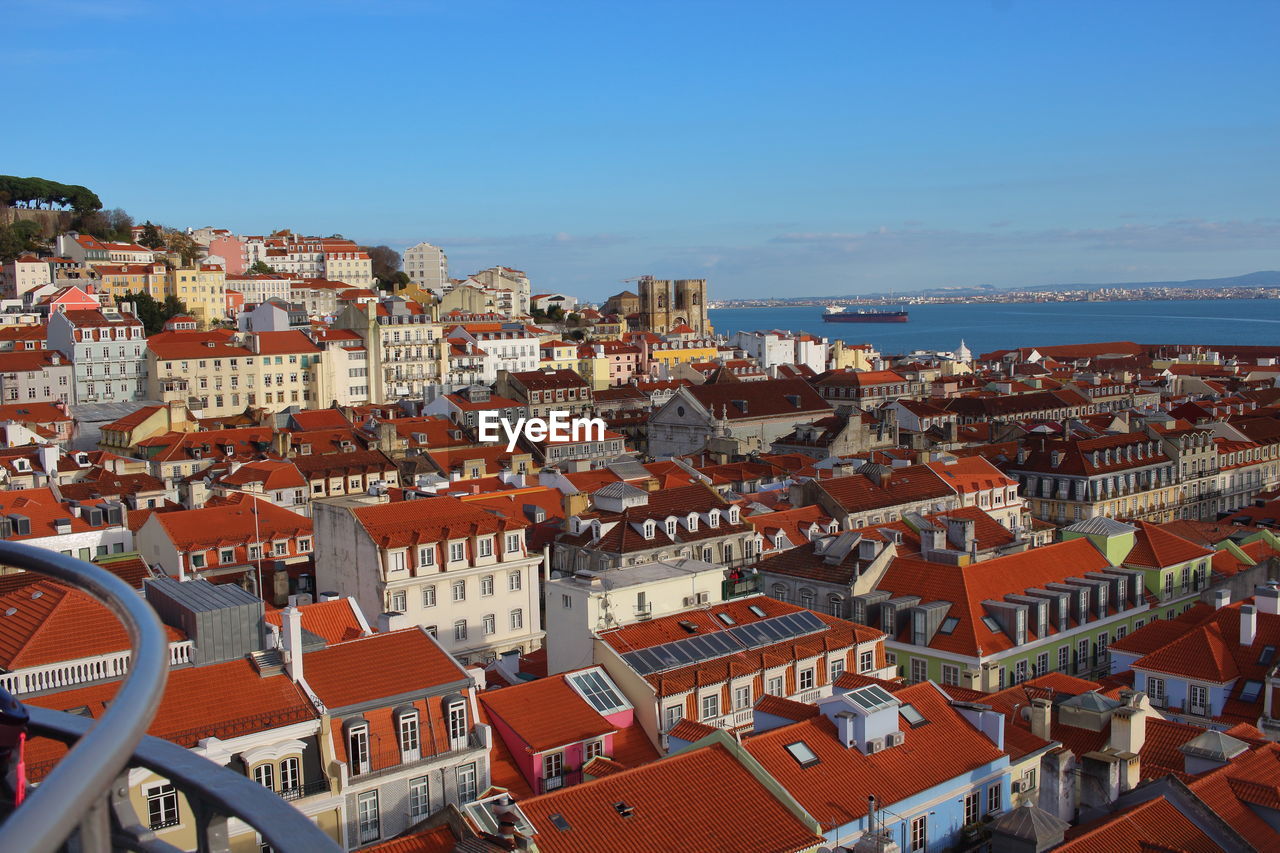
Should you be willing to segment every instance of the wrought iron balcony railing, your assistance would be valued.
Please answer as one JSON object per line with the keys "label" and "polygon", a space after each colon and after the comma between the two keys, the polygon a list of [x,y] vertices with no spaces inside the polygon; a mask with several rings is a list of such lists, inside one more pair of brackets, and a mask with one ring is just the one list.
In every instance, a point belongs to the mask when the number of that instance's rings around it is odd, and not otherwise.
{"label": "wrought iron balcony railing", "polygon": [[260,834],[263,842],[278,851],[321,851],[335,853],[341,849],[302,813],[249,778],[213,763],[176,744],[144,735],[162,698],[169,668],[169,648],[161,621],[147,603],[123,581],[97,566],[51,551],[0,540],[0,563],[55,578],[89,594],[113,611],[129,632],[133,654],[129,671],[104,714],[97,720],[29,705],[28,736],[56,739],[72,747],[44,779],[0,825],[0,850],[52,853],[70,840],[75,848],[91,853],[119,850],[175,851],[146,828],[129,801],[129,769],[143,767],[164,778],[185,796],[195,818],[197,850],[218,853],[229,849],[228,819],[235,816]]}

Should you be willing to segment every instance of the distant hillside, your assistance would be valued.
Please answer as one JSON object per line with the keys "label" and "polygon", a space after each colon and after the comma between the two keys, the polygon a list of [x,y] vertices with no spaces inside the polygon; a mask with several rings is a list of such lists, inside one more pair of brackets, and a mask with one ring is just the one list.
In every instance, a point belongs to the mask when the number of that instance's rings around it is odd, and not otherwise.
{"label": "distant hillside", "polygon": [[1086,284],[1082,283],[1070,284],[1059,284],[1014,288],[1009,289],[1040,291],[1078,290],[1093,290],[1109,288],[1139,288],[1156,287],[1206,289],[1216,289],[1234,287],[1261,287],[1280,286],[1280,271],[1260,271],[1241,275],[1221,278],[1176,281],[1160,281]]}

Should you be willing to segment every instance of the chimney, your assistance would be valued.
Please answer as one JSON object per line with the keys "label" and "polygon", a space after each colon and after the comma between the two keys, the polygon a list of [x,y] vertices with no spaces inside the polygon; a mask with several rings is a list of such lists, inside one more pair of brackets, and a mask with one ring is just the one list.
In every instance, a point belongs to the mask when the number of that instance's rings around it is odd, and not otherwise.
{"label": "chimney", "polygon": [[1256,636],[1257,630],[1257,609],[1252,605],[1241,605],[1239,616],[1239,641],[1241,646],[1251,646]]}
{"label": "chimney", "polygon": [[284,651],[284,666],[287,673],[294,682],[300,682],[303,677],[303,662],[301,613],[298,608],[290,606],[281,610],[281,640]]}
{"label": "chimney", "polygon": [[1215,610],[1220,609],[1230,603],[1231,599],[1231,592],[1227,589],[1217,589],[1212,591],[1211,596],[1212,605]]}
{"label": "chimney", "polygon": [[1275,582],[1271,581],[1267,585],[1256,587],[1254,597],[1256,607],[1259,612],[1271,615],[1280,615],[1280,591]]}
{"label": "chimney", "polygon": [[1052,702],[1045,698],[1036,698],[1031,701],[1030,712],[1030,720],[1032,733],[1039,738],[1047,741],[1052,740],[1050,734],[1052,718]]}

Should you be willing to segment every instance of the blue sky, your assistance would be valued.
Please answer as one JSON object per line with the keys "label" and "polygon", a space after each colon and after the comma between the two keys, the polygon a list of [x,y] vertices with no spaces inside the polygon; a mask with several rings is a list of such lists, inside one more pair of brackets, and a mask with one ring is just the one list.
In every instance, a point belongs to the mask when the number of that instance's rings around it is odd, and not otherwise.
{"label": "blue sky", "polygon": [[3,0],[8,37],[0,68],[26,105],[4,133],[0,170],[91,186],[111,206],[179,228],[211,224],[250,234],[283,227],[402,247],[426,238],[447,248],[455,276],[498,263],[527,269],[537,288],[601,299],[631,276],[707,277],[714,297],[850,293],[989,283],[1003,285],[1199,278],[1280,268],[1278,3],[1084,2],[547,2],[332,0],[195,3],[140,0]]}

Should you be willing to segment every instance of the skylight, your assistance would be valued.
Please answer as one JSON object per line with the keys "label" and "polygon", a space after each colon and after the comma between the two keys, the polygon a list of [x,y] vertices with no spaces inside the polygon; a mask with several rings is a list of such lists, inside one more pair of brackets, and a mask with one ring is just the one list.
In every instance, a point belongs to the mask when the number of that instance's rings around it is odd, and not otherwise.
{"label": "skylight", "polygon": [[944,619],[938,631],[943,634],[951,634],[958,625],[958,619],[954,617],[949,617]]}
{"label": "skylight", "polygon": [[599,713],[603,716],[632,708],[598,668],[586,671],[574,673],[565,676],[571,687]]}
{"label": "skylight", "polygon": [[1253,702],[1257,700],[1262,690],[1262,682],[1255,680],[1250,680],[1245,682],[1240,695],[1240,700],[1246,702]]}
{"label": "skylight", "polygon": [[819,763],[819,759],[813,751],[803,742],[795,742],[785,746],[786,751],[796,760],[800,767],[805,768],[812,766]]}
{"label": "skylight", "polygon": [[731,626],[736,624],[735,620],[728,614],[722,612],[716,614],[718,619],[727,626]]}
{"label": "skylight", "polygon": [[755,605],[750,605],[748,609],[750,612],[759,617],[764,618],[766,614],[759,606]]}
{"label": "skylight", "polygon": [[982,619],[983,623],[992,631],[998,633],[1002,631],[1002,629],[997,621],[993,617],[985,616]]}
{"label": "skylight", "polygon": [[570,825],[561,813],[554,813],[548,817],[557,830],[564,832],[570,830]]}
{"label": "skylight", "polygon": [[1258,662],[1259,665],[1270,665],[1273,661],[1277,647],[1271,645],[1267,645],[1262,650]]}
{"label": "skylight", "polygon": [[904,704],[900,706],[899,711],[901,715],[913,729],[927,723],[928,721],[912,704]]}

